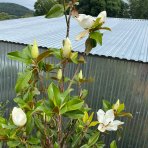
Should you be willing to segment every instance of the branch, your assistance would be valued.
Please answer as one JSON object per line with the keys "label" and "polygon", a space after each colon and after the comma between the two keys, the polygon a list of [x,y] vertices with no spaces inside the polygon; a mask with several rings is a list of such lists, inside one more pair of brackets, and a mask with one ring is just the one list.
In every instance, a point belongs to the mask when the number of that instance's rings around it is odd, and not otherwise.
{"label": "branch", "polygon": [[69,37],[70,27],[70,21],[72,13],[72,8],[70,8],[69,16],[67,22],[67,32],[66,37]]}
{"label": "branch", "polygon": [[67,27],[68,27],[68,21],[66,13],[65,0],[63,0],[64,13],[65,18]]}
{"label": "branch", "polygon": [[58,143],[60,148],[62,148],[61,144],[62,134],[62,119],[61,115],[58,115],[58,122],[57,120],[58,124]]}
{"label": "branch", "polygon": [[68,89],[70,89],[72,85],[74,79],[79,70],[80,66],[80,64],[78,64],[75,72],[68,86]]}

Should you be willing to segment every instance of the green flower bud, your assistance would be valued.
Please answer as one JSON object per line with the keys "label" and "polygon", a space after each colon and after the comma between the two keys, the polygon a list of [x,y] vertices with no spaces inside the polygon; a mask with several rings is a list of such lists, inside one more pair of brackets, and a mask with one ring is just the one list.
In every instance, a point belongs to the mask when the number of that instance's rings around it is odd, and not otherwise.
{"label": "green flower bud", "polygon": [[117,111],[120,105],[120,100],[118,98],[117,102],[113,105],[113,110]]}
{"label": "green flower bud", "polygon": [[81,69],[78,75],[78,78],[81,79],[83,79],[83,76],[82,71]]}
{"label": "green flower bud", "polygon": [[37,58],[39,54],[39,51],[38,46],[36,41],[35,39],[31,50],[32,59],[33,58]]}
{"label": "green flower bud", "polygon": [[68,37],[63,41],[63,57],[65,58],[69,58],[71,53],[72,47],[71,41],[70,41]]}
{"label": "green flower bud", "polygon": [[63,70],[59,69],[57,75],[57,77],[60,81],[62,78],[62,71]]}

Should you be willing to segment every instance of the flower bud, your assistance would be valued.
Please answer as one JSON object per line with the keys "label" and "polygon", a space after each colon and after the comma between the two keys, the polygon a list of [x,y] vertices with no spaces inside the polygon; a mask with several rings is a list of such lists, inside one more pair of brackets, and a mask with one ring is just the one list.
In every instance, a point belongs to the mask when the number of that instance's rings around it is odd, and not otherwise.
{"label": "flower bud", "polygon": [[63,70],[59,69],[57,75],[58,80],[61,80],[62,78],[62,71]]}
{"label": "flower bud", "polygon": [[71,53],[72,47],[71,41],[70,41],[68,37],[63,41],[63,57],[65,58],[69,58]]}
{"label": "flower bud", "polygon": [[100,18],[100,23],[105,23],[107,16],[107,15],[106,11],[102,11],[101,14],[100,12],[97,18]]}
{"label": "flower bud", "polygon": [[33,58],[37,58],[39,54],[39,51],[38,46],[36,41],[35,39],[31,50],[32,59]]}
{"label": "flower bud", "polygon": [[83,76],[82,71],[81,69],[78,75],[78,78],[81,79],[83,79]]}
{"label": "flower bud", "polygon": [[115,104],[114,103],[113,110],[117,111],[120,105],[120,103],[119,98]]}
{"label": "flower bud", "polygon": [[20,108],[14,107],[12,111],[12,118],[13,122],[16,126],[20,126],[20,127],[25,125],[27,121],[27,119],[26,115],[22,109]]}

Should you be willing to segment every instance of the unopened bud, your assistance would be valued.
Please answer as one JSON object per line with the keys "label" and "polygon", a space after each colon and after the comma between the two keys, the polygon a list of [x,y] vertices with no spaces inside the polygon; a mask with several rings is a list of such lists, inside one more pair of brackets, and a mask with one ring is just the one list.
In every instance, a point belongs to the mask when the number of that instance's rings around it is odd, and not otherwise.
{"label": "unopened bud", "polygon": [[59,69],[57,75],[57,77],[60,81],[62,78],[62,71],[63,70]]}
{"label": "unopened bud", "polygon": [[25,112],[20,108],[14,107],[12,111],[12,119],[13,123],[17,126],[21,126],[20,127],[25,125],[27,121],[27,118]]}
{"label": "unopened bud", "polygon": [[69,58],[71,53],[72,47],[71,41],[70,41],[68,37],[63,41],[63,57],[65,58]]}
{"label": "unopened bud", "polygon": [[107,15],[106,11],[102,11],[98,16],[97,18],[100,18],[100,23],[105,23],[107,16]]}
{"label": "unopened bud", "polygon": [[113,110],[117,111],[120,105],[120,103],[119,98],[115,104],[114,103]]}
{"label": "unopened bud", "polygon": [[32,59],[33,58],[37,58],[39,54],[39,51],[38,46],[36,41],[35,39],[31,50]]}
{"label": "unopened bud", "polygon": [[78,75],[79,79],[83,79],[83,76],[82,71],[81,69]]}

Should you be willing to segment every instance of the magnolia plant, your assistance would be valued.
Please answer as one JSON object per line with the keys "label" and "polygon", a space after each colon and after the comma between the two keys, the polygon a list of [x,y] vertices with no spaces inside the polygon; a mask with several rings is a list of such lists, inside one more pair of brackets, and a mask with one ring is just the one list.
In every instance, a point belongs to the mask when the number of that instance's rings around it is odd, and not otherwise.
{"label": "magnolia plant", "polygon": [[[33,46],[29,45],[21,51],[16,51],[8,53],[8,57],[13,60],[16,60],[26,65],[26,67],[22,73],[19,73],[15,88],[17,96],[13,99],[16,105],[12,110],[9,119],[0,116],[0,140],[2,145],[7,147],[30,148],[103,148],[105,145],[101,138],[103,137],[111,131],[118,132],[122,130],[123,123],[121,117],[128,116],[132,114],[124,112],[124,103],[122,103],[118,100],[115,104],[111,104],[110,102],[103,100],[103,110],[99,108],[97,112],[91,112],[91,109],[84,99],[87,97],[88,90],[82,88],[82,84],[89,82],[90,79],[85,78],[81,69],[81,68],[86,62],[85,57],[93,48],[97,46],[97,43],[101,45],[103,35],[100,29],[111,30],[107,27],[103,27],[106,19],[106,12],[104,11],[99,14],[97,18],[78,13],[76,9],[77,1],[73,0],[67,3],[63,0],[63,5],[59,4],[54,5],[46,16],[48,18],[65,15],[67,27],[66,37],[63,41],[63,47],[60,49],[50,48],[42,52],[39,49],[36,41],[34,41]],[[69,38],[70,22],[71,17],[74,17],[78,22],[80,26],[85,30],[76,37],[77,40],[87,37],[85,44],[84,54],[79,55],[78,52],[73,52],[73,48]],[[67,77],[66,72],[67,65],[75,64],[75,69],[73,73],[70,77]],[[51,63],[49,58],[56,58],[58,62],[56,63]],[[117,146],[114,140],[110,145],[111,148],[116,148]],[[65,14],[69,11],[69,15]],[[77,91],[73,88],[78,88]],[[48,73],[48,79],[46,76]]]}

